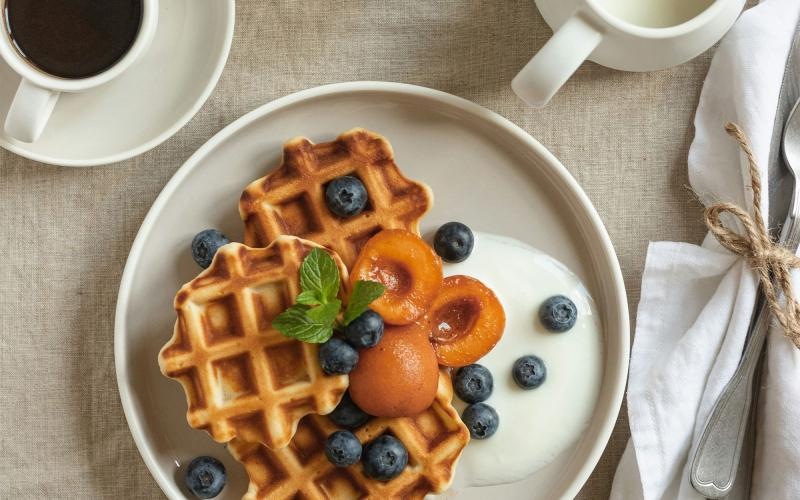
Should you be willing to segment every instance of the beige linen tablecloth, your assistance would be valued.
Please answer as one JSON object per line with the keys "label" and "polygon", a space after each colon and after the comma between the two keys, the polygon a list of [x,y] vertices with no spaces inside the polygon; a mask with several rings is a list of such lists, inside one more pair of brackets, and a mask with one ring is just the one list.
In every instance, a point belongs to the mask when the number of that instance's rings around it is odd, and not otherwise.
{"label": "beige linen tablecloth", "polygon": [[[701,240],[700,207],[691,201],[686,185],[686,151],[692,135],[692,117],[711,53],[674,69],[649,74],[621,73],[586,63],[544,110],[527,108],[513,95],[508,82],[551,33],[530,0],[387,1],[357,0],[241,0],[237,2],[236,31],[228,64],[212,97],[190,123],[164,144],[133,160],[102,168],[72,169],[41,165],[6,152],[0,153],[0,485],[0,498],[159,498],[163,496],[138,455],[121,410],[114,373],[113,322],[118,284],[129,248],[144,215],[166,181],[192,152],[230,121],[272,99],[316,85],[351,80],[387,80],[428,86],[470,99],[512,120],[540,141],[562,161],[583,186],[608,227],[620,259],[633,313],[637,304],[640,275],[648,240]],[[607,450],[579,498],[606,499],[628,432],[624,408]]]}

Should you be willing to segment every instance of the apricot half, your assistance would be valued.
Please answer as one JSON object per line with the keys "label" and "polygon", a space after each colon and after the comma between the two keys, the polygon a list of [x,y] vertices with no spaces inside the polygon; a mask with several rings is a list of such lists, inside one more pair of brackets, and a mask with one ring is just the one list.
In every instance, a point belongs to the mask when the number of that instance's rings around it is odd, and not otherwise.
{"label": "apricot half", "polygon": [[505,325],[505,316],[504,309],[494,293],[479,280],[464,275],[455,275],[445,279],[438,295],[427,314],[427,318],[430,331],[430,338],[440,364],[452,367],[461,367],[475,362],[489,352],[501,338]]}
{"label": "apricot half", "polygon": [[382,283],[385,288],[384,294],[370,304],[370,308],[381,315],[387,324],[400,325],[410,324],[422,316],[429,308],[441,288],[443,274],[441,259],[429,245],[414,233],[400,229],[391,229],[381,231],[368,240],[362,249],[350,273],[351,287],[358,280],[370,280]]}
{"label": "apricot half", "polygon": [[424,325],[415,323],[404,326],[388,326],[377,346],[359,350],[359,361],[356,367],[349,375],[350,382],[349,393],[356,405],[370,415],[384,417],[396,417],[416,415],[430,406],[435,398],[438,381],[438,364],[435,352],[428,339],[428,333]]}

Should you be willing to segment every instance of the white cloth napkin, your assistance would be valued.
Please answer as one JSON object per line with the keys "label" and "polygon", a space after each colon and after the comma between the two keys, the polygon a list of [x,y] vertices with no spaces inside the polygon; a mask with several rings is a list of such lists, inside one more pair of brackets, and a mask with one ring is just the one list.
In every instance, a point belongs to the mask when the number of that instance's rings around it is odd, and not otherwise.
{"label": "white cloth napkin", "polygon": [[[722,249],[710,235],[701,246],[670,242],[651,243],[647,254],[630,367],[627,402],[632,436],[617,469],[611,496],[615,500],[701,499],[688,480],[689,457],[713,404],[736,368],[740,358],[757,291],[756,278],[743,261]],[[722,125],[729,120],[738,123],[748,136],[758,162],[766,167],[769,156],[772,131],[786,61],[800,13],[798,0],[766,0],[743,14],[721,43],[713,59],[702,93],[695,120],[695,135],[688,158],[690,183],[704,204],[725,200],[751,208],[752,202],[747,169],[736,142],[726,135]],[[800,352],[783,336],[781,329],[773,327],[768,340],[768,356],[761,391],[751,499],[800,499]],[[765,167],[762,171],[762,183],[767,186]],[[766,199],[763,204],[765,215],[769,207]]]}

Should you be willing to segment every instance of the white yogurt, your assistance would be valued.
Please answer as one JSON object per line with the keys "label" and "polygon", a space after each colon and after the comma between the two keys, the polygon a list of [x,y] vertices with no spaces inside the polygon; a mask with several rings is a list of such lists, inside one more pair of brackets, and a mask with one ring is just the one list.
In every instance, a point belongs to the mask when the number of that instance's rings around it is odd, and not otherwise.
{"label": "white yogurt", "polygon": [[[493,290],[505,309],[506,325],[504,335],[493,350],[478,362],[490,369],[494,380],[494,391],[486,403],[495,408],[499,415],[499,428],[493,436],[484,440],[471,440],[459,461],[453,488],[509,483],[523,479],[546,465],[576,443],[589,423],[598,397],[602,376],[603,339],[595,306],[589,294],[578,278],[563,265],[551,257],[514,239],[487,234],[477,233],[473,253],[464,263],[445,265],[445,275],[463,274],[477,278]],[[579,315],[576,325],[566,333],[553,333],[546,330],[538,320],[538,307],[549,297],[558,294],[567,296],[577,304]],[[526,354],[534,354],[543,359],[547,369],[547,380],[538,388],[526,391],[514,384],[511,374],[513,361]],[[454,403],[460,412],[466,405],[455,397]]]}

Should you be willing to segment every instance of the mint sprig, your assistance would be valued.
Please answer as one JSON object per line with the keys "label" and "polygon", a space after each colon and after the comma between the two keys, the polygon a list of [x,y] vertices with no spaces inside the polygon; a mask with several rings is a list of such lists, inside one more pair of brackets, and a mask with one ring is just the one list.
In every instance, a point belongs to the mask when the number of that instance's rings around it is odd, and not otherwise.
{"label": "mint sprig", "polygon": [[[336,321],[343,304],[337,297],[341,284],[338,268],[332,257],[321,248],[314,248],[306,257],[300,267],[300,278],[301,292],[296,299],[296,303],[278,315],[272,322],[273,327],[287,337],[310,343],[323,343],[331,338]],[[384,294],[384,286],[377,282],[360,280],[355,283],[348,305],[343,315],[344,325],[348,324],[363,313],[372,301]]]}

